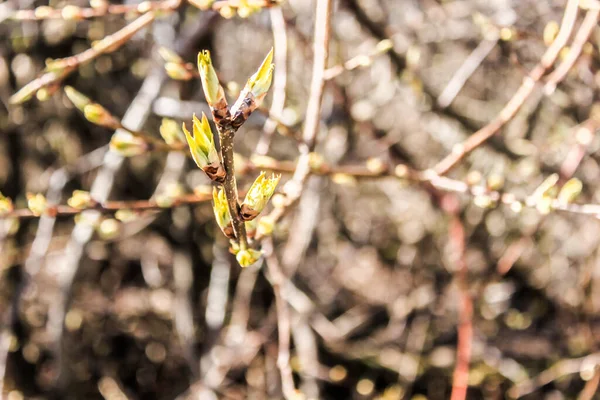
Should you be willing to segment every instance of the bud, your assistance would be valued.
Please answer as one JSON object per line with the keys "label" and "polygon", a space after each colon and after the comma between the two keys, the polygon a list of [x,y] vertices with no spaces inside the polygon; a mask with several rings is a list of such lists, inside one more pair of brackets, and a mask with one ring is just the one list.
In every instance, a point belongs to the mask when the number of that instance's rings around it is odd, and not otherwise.
{"label": "bud", "polygon": [[184,122],[183,128],[192,157],[199,168],[203,169],[206,174],[213,180],[221,183],[225,177],[225,173],[219,156],[214,145],[214,137],[207,118],[203,112],[201,122],[194,114],[193,119],[193,137],[187,129]]}
{"label": "bud", "polygon": [[248,81],[246,86],[253,95],[258,107],[269,89],[271,84],[274,66],[272,62],[273,56],[273,47],[270,51],[263,61],[263,62],[257,71]]}
{"label": "bud", "polygon": [[549,197],[552,191],[556,188],[556,184],[559,182],[559,177],[556,173],[549,176],[538,186],[534,192],[530,197],[534,201],[543,197]]}
{"label": "bud", "polygon": [[220,16],[226,19],[231,19],[235,14],[234,15],[234,10],[231,6],[227,5],[224,6],[219,9]]}
{"label": "bud", "polygon": [[74,106],[82,112],[84,112],[84,108],[88,105],[92,103],[92,102],[89,98],[78,91],[71,86],[65,86],[64,90],[67,97],[73,104]]}
{"label": "bud", "polygon": [[46,199],[44,195],[40,193],[37,194],[27,193],[26,198],[27,196],[28,207],[35,216],[39,216],[43,214],[47,209],[47,203]]}
{"label": "bud", "polygon": [[559,193],[557,198],[559,202],[564,204],[568,204],[574,201],[580,194],[583,188],[583,184],[580,180],[576,178],[572,178],[565,183],[561,189]]}
{"label": "bud", "polygon": [[224,91],[220,84],[210,56],[210,53],[207,49],[198,54],[198,67],[206,100],[210,107],[216,107],[223,101],[225,101]]}
{"label": "bud", "polygon": [[185,81],[192,80],[193,76],[192,72],[187,69],[183,64],[171,62],[167,62],[164,67],[167,74],[171,79],[176,80],[180,80]]}
{"label": "bud", "polygon": [[259,236],[263,236],[263,237],[271,235],[274,229],[275,225],[273,218],[269,216],[266,216],[262,217],[258,220],[257,233]]}
{"label": "bud", "polygon": [[5,196],[0,192],[0,215],[7,213],[12,211],[14,207],[11,199]]}
{"label": "bud", "polygon": [[81,190],[74,190],[72,196],[72,197],[67,200],[67,203],[70,207],[78,209],[84,209],[92,207],[97,203],[91,196],[89,192]]}
{"label": "bud", "polygon": [[112,129],[118,129],[120,126],[119,122],[103,107],[100,104],[94,103],[85,106],[83,110],[84,115],[87,120],[92,123],[100,126]]}
{"label": "bud", "polygon": [[51,16],[54,10],[54,9],[48,6],[38,6],[34,11],[35,18],[39,19],[43,19],[47,18]]}
{"label": "bud", "polygon": [[249,239],[253,239],[255,237],[257,230],[258,223],[257,219],[253,219],[255,220],[247,221],[243,224],[245,224],[246,234]]}
{"label": "bud", "polygon": [[221,229],[224,234],[229,238],[235,238],[230,216],[226,194],[222,188],[217,189],[216,187],[213,187],[213,209],[217,223]]}
{"label": "bud", "polygon": [[130,133],[122,130],[118,130],[112,137],[110,143],[110,149],[124,157],[130,157],[142,154],[148,150],[148,146],[146,142],[142,139],[134,136]]}
{"label": "bud", "polygon": [[250,266],[255,263],[259,260],[262,254],[261,252],[253,249],[244,249],[237,252],[236,257],[237,261],[242,267],[246,267]]}
{"label": "bud", "polygon": [[74,20],[81,19],[81,11],[80,7],[73,5],[66,5],[61,11],[61,15],[63,19],[68,20]]}
{"label": "bud", "polygon": [[174,182],[167,185],[162,193],[156,196],[156,202],[159,207],[165,208],[169,208],[173,206],[177,200],[181,198],[185,193],[183,187],[178,183]]}
{"label": "bud", "polygon": [[265,175],[265,172],[261,172],[248,191],[241,207],[240,214],[243,220],[248,221],[253,219],[262,211],[273,194],[281,176],[273,174],[268,179]]}
{"label": "bud", "polygon": [[165,47],[160,47],[158,51],[159,54],[163,60],[167,63],[172,63],[183,64],[184,60],[175,52]]}
{"label": "bud", "polygon": [[14,105],[23,103],[31,99],[32,97],[40,88],[39,81],[35,80],[30,82],[24,86],[9,98],[9,103]]}
{"label": "bud", "polygon": [[124,223],[131,222],[137,219],[138,218],[138,214],[132,210],[130,209],[120,209],[115,212],[115,219]]}
{"label": "bud", "polygon": [[109,240],[114,239],[118,236],[120,232],[121,224],[115,219],[111,218],[107,218],[102,221],[98,226],[97,231],[100,237],[105,240]]}
{"label": "bud", "polygon": [[163,118],[159,129],[161,136],[168,145],[173,146],[177,146],[183,144],[186,140],[185,136],[179,127],[178,123],[174,120],[167,118]]}

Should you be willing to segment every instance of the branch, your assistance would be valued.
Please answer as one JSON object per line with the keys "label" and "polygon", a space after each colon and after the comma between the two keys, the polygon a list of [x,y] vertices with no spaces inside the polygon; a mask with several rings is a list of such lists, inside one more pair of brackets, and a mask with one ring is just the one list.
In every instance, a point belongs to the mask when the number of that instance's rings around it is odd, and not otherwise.
{"label": "branch", "polygon": [[511,120],[527,99],[532,94],[536,84],[553,64],[564,46],[565,46],[573,28],[577,15],[579,4],[578,0],[568,0],[559,32],[555,40],[543,55],[540,61],[533,69],[523,80],[522,84],[513,96],[496,117],[492,121],[469,137],[466,141],[455,146],[451,153],[435,165],[432,169],[439,175],[444,175],[460,162],[464,157],[488,140],[496,133],[510,120]]}

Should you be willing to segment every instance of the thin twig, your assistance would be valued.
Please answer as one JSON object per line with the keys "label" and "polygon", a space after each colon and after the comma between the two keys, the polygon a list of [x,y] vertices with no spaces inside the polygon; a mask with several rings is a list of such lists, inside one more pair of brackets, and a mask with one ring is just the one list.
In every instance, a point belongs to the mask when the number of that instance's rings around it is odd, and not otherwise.
{"label": "thin twig", "polygon": [[283,286],[286,280],[276,255],[273,252],[273,243],[271,238],[267,238],[261,243],[270,277],[270,281],[276,301],[277,316],[278,336],[279,343],[277,364],[281,375],[283,393],[286,399],[292,399],[296,393],[290,363],[290,312],[288,304],[282,293]]}
{"label": "thin twig", "polygon": [[548,48],[537,65],[533,69],[524,79],[520,87],[496,117],[492,121],[472,135],[462,143],[457,145],[453,148],[452,152],[434,166],[433,169],[438,175],[444,175],[460,162],[464,157],[488,140],[496,133],[510,120],[511,120],[527,99],[532,94],[536,84],[542,77],[548,68],[552,66],[564,46],[565,46],[573,28],[577,15],[579,4],[578,0],[569,0],[566,6],[563,18],[559,32],[554,42]]}
{"label": "thin twig", "polygon": [[281,120],[281,115],[285,106],[287,79],[287,55],[288,49],[286,28],[283,13],[280,7],[274,7],[269,10],[274,42],[274,56],[276,68],[274,72],[273,83],[273,97],[267,120],[264,125],[263,133],[256,147],[255,153],[261,155],[267,154],[272,137],[278,126],[277,120]]}
{"label": "thin twig", "polygon": [[445,88],[439,96],[437,100],[438,106],[442,108],[448,107],[456,97],[467,81],[472,75],[487,56],[491,52],[498,42],[498,38],[492,39],[483,39],[465,60],[452,77]]}
{"label": "thin twig", "polygon": [[[292,180],[287,183],[284,188],[286,196],[286,204],[282,207],[276,207],[269,216],[273,222],[278,221],[292,204],[296,203],[300,197],[305,183],[311,171],[310,164],[310,152],[314,150],[319,127],[321,106],[325,81],[324,73],[327,67],[331,26],[332,0],[318,0],[316,4],[316,11],[314,41],[313,47],[314,55],[312,78],[303,134],[303,142],[300,147],[300,156]],[[258,234],[255,240],[261,240]]]}
{"label": "thin twig", "polygon": [[584,46],[597,24],[598,17],[600,14],[600,9],[592,9],[587,12],[581,25],[575,36],[567,54],[567,55],[559,66],[549,75],[544,88],[545,95],[551,95],[555,90],[558,83],[562,81],[578,59],[582,51]]}

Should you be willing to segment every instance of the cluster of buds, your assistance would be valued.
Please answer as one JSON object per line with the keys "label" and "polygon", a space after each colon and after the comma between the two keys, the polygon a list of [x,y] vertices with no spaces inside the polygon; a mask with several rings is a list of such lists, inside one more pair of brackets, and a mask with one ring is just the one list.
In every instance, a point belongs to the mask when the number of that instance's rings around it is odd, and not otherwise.
{"label": "cluster of buds", "polygon": [[219,155],[215,147],[213,133],[206,116],[203,112],[201,122],[194,114],[193,119],[193,137],[187,129],[184,122],[182,126],[192,157],[199,168],[203,170],[211,180],[222,183],[225,177],[225,172]]}
{"label": "cluster of buds", "polygon": [[107,110],[99,104],[92,101],[89,98],[70,86],[65,86],[64,90],[68,98],[78,110],[82,112],[87,120],[93,124],[111,129],[118,129],[120,125],[119,121]]}
{"label": "cluster of buds", "polygon": [[26,193],[27,200],[27,204],[30,211],[36,216],[40,216],[45,213],[48,207],[46,198],[43,194],[39,193],[38,194]]}

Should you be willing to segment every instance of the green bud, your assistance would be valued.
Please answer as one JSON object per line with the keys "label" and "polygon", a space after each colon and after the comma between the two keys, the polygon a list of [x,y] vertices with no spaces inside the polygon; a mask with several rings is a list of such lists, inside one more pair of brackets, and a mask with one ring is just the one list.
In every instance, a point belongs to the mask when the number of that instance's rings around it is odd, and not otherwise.
{"label": "green bud", "polygon": [[72,196],[72,197],[67,200],[67,204],[71,207],[78,209],[84,209],[89,208],[96,204],[96,201],[92,199],[91,195],[88,191],[78,190],[74,190]]}
{"label": "green bud", "polygon": [[202,169],[211,179],[218,182],[222,182],[225,177],[225,172],[222,166],[220,158],[214,144],[214,137],[207,118],[203,112],[201,122],[194,114],[193,119],[193,137],[183,123],[183,131],[187,140],[191,155],[198,167]]}
{"label": "green bud", "polygon": [[241,207],[240,214],[243,220],[248,221],[253,219],[262,211],[273,194],[281,176],[273,174],[267,178],[265,172],[261,172],[261,173],[252,185],[248,191]]}
{"label": "green bud", "polygon": [[262,254],[261,252],[253,249],[244,249],[246,250],[241,250],[236,254],[236,258],[238,262],[242,267],[246,267],[250,266],[255,263],[259,260]]}
{"label": "green bud", "polygon": [[213,107],[225,99],[224,92],[220,84],[210,56],[210,53],[207,49],[198,54],[198,69],[199,71],[204,93],[208,104]]}
{"label": "green bud", "polygon": [[580,180],[576,178],[572,178],[565,183],[561,189],[559,193],[557,198],[559,202],[564,204],[568,204],[574,201],[581,193],[583,188],[583,184]]}
{"label": "green bud", "polygon": [[13,210],[13,204],[11,199],[5,196],[0,192],[0,215],[10,212]]}
{"label": "green bud", "polygon": [[271,85],[274,68],[274,64],[272,63],[273,55],[273,47],[270,51],[263,61],[263,62],[257,71],[248,81],[246,86],[253,95],[258,106],[263,100]]}
{"label": "green bud", "polygon": [[47,201],[44,195],[40,193],[37,194],[27,193],[26,198],[27,196],[27,201],[28,207],[35,216],[39,216],[43,214],[47,209]]}
{"label": "green bud", "polygon": [[177,146],[186,142],[186,138],[176,121],[168,118],[163,118],[159,129],[161,136],[168,145],[173,146]]}
{"label": "green bud", "polygon": [[130,157],[142,154],[148,150],[148,146],[146,142],[142,139],[134,136],[130,133],[125,131],[118,130],[112,137],[109,146],[111,150],[119,154],[124,157]]}
{"label": "green bud", "polygon": [[213,209],[217,223],[224,234],[229,238],[235,238],[232,226],[230,212],[229,214],[228,204],[225,192],[222,188],[217,189],[216,187],[213,187]]}

